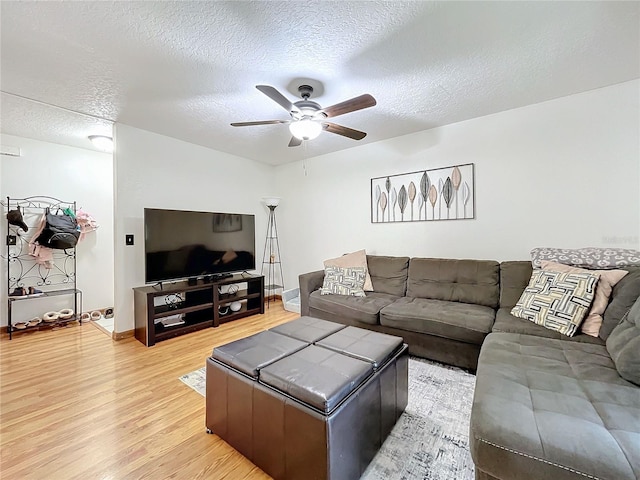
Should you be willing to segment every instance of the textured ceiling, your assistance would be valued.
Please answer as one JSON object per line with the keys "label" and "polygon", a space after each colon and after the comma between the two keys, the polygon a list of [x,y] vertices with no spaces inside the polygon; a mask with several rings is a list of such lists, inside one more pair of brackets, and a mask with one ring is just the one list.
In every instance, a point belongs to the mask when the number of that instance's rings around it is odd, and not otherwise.
{"label": "textured ceiling", "polygon": [[[23,2],[1,1],[0,5],[1,37],[1,90],[274,165],[281,164],[634,79],[640,77],[640,2],[418,2],[345,1],[143,2]],[[286,124],[233,128],[231,122],[289,118],[284,109],[254,88],[258,84],[273,85],[294,102],[295,81],[300,76],[322,82],[325,93],[312,99],[326,106],[369,92],[379,102],[375,107],[337,117],[334,122],[369,133],[361,142],[325,132],[301,147],[287,148],[290,137]],[[1,95],[1,132],[79,146],[92,125],[102,133],[107,123],[81,117],[75,122],[62,110],[29,103],[10,95]]]}

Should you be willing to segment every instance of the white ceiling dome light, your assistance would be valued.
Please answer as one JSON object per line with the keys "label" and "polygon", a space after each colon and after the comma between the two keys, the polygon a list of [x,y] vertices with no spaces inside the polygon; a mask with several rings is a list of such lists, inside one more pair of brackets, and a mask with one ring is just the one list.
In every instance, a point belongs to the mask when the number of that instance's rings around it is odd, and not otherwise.
{"label": "white ceiling dome light", "polygon": [[290,131],[293,136],[301,140],[310,140],[314,139],[318,137],[322,130],[321,124],[315,121],[308,118],[304,118],[297,121],[293,121],[289,126]]}
{"label": "white ceiling dome light", "polygon": [[113,153],[113,140],[111,137],[100,135],[91,135],[87,137],[92,143],[95,147],[108,153]]}

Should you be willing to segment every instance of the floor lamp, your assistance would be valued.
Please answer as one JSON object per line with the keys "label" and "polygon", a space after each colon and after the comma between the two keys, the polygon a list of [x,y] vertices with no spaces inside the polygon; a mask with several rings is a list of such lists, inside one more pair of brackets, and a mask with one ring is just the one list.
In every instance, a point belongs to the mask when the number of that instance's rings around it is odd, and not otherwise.
{"label": "floor lamp", "polygon": [[265,276],[265,289],[267,296],[267,306],[268,308],[272,297],[276,295],[278,290],[284,288],[281,259],[278,238],[275,210],[279,204],[280,198],[276,197],[265,197],[262,200],[269,209],[269,214],[261,274]]}

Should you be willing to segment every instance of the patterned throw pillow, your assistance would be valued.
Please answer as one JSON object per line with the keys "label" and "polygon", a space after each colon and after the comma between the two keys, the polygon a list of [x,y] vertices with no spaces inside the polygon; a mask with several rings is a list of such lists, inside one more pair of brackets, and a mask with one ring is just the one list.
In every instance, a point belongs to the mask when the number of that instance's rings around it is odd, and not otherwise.
{"label": "patterned throw pillow", "polygon": [[351,267],[361,267],[365,268],[365,282],[363,288],[366,291],[372,291],[374,290],[368,269],[366,251],[363,249],[358,251],[347,254],[337,258],[329,259],[324,261],[324,266],[325,268],[330,266],[346,268]]}
{"label": "patterned throw pillow", "polygon": [[546,328],[571,337],[576,331],[586,314],[593,300],[596,286],[599,278],[599,274],[558,272],[539,270],[534,270],[529,283],[518,302],[511,311],[511,315],[531,321]]}
{"label": "patterned throw pillow", "polygon": [[363,288],[365,280],[366,269],[362,267],[350,267],[346,268],[330,266],[325,268],[325,273],[323,285],[320,291],[321,295],[335,294],[357,296],[363,297],[365,294]]}
{"label": "patterned throw pillow", "polygon": [[583,333],[597,338],[603,321],[602,315],[609,304],[609,300],[614,286],[624,277],[630,272],[623,270],[587,270],[580,268],[543,260],[541,263],[543,270],[560,272],[577,273],[595,273],[599,274],[599,280],[596,288],[592,305],[580,328]]}

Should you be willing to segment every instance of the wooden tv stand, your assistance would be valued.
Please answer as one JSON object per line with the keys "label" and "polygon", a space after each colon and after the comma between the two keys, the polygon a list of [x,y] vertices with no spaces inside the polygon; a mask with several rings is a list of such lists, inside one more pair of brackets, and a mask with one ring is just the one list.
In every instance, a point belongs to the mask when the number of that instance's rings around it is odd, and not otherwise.
{"label": "wooden tv stand", "polygon": [[[264,313],[264,276],[237,274],[227,278],[215,279],[208,283],[201,280],[191,286],[187,281],[166,282],[157,286],[134,287],[134,298],[135,337],[146,346],[153,346],[157,342],[210,327],[216,327],[223,323],[251,315]],[[230,305],[235,302],[240,302],[241,308],[237,311],[232,311]],[[232,291],[237,288],[237,292],[231,294]]]}

